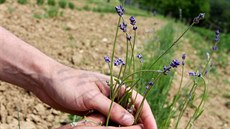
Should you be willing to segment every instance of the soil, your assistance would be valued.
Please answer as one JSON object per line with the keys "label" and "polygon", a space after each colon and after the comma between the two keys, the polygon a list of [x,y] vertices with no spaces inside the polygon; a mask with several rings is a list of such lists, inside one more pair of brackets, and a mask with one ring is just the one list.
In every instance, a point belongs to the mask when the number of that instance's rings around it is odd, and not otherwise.
{"label": "soil", "polygon": [[[39,19],[34,16],[35,13],[44,13],[44,8],[32,3],[25,5],[18,5],[15,0],[12,0],[0,5],[0,25],[7,29],[28,43],[42,51],[47,55],[64,64],[76,68],[107,73],[108,71],[107,65],[103,61],[103,56],[110,54],[118,17],[116,14],[102,13],[98,13],[87,11],[82,11],[66,9],[62,10],[63,16],[52,18],[45,18]],[[18,114],[20,115],[21,129],[47,129],[59,127],[63,123],[68,122],[68,114],[55,110],[40,101],[30,92],[12,85],[4,82],[0,82],[0,129],[9,129],[18,128]],[[227,129],[230,125],[230,111],[229,107],[225,106],[225,103],[230,100],[222,97],[223,93],[229,93],[229,85],[222,85],[223,78],[216,79],[209,77],[215,80],[208,83],[211,84],[209,89],[211,93],[208,100],[204,114],[196,125],[197,128],[212,129]],[[138,25],[139,26],[138,31],[137,50],[140,50],[142,47],[154,33],[155,31],[163,26],[166,22],[153,17],[137,17]],[[125,48],[124,35],[123,33],[119,33],[119,40],[117,52],[119,57],[123,57]],[[230,75],[229,72],[224,74],[220,72],[220,75],[228,79]],[[76,1],[75,4],[81,6],[82,4]]]}

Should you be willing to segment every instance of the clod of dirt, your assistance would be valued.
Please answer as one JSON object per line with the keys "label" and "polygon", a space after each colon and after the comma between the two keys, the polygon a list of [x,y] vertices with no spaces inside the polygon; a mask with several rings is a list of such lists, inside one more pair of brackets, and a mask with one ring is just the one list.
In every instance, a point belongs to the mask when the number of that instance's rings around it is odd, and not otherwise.
{"label": "clod of dirt", "polygon": [[0,115],[1,121],[2,123],[6,123],[7,111],[4,105],[0,105],[1,106],[1,110]]}
{"label": "clod of dirt", "polygon": [[0,82],[0,92],[4,92],[6,89],[6,87],[2,87]]}
{"label": "clod of dirt", "polygon": [[35,110],[39,113],[37,114],[44,115],[46,114],[46,110],[44,106],[42,104],[38,104],[35,106]]}
{"label": "clod of dirt", "polygon": [[30,121],[25,121],[27,122],[22,122],[20,126],[20,128],[25,129],[37,129],[34,123]]}
{"label": "clod of dirt", "polygon": [[73,55],[71,58],[71,63],[74,65],[78,65],[82,62],[83,56],[82,54],[78,53],[77,55]]}
{"label": "clod of dirt", "polygon": [[225,103],[225,105],[229,110],[230,108],[230,101],[229,101]]}

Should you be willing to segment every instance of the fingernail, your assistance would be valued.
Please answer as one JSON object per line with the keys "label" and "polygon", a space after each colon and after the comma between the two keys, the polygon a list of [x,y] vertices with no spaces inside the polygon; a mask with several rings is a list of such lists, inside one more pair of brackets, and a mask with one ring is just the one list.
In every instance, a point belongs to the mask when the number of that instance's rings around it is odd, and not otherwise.
{"label": "fingernail", "polygon": [[123,121],[125,125],[132,125],[134,122],[134,118],[130,113],[129,115],[128,113],[124,115],[122,121]]}

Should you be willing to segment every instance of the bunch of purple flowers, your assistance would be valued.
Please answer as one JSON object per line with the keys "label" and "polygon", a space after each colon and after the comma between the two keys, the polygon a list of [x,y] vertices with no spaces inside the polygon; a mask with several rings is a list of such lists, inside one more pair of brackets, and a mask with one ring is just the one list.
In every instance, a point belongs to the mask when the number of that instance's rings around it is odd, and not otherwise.
{"label": "bunch of purple flowers", "polygon": [[[147,70],[136,70],[136,64],[135,60],[139,60],[139,64],[143,64],[143,57],[140,53],[136,55],[134,51],[136,40],[136,36],[138,27],[137,26],[137,22],[134,16],[131,16],[129,19],[130,24],[134,33],[133,38],[128,31],[130,29],[127,29],[129,26],[124,19],[125,10],[122,5],[114,7],[119,17],[115,39],[113,45],[113,49],[111,57],[105,56],[104,58],[105,62],[109,64],[110,72],[110,81],[108,84],[111,90],[110,98],[112,101],[111,105],[115,101],[120,104],[130,112],[134,113],[135,119],[134,124],[137,124],[140,117],[140,114],[145,100],[147,96],[150,92],[149,92],[160,78],[166,76],[174,69],[178,68],[182,63],[182,76],[179,90],[178,90],[177,94],[173,100],[172,107],[178,102],[181,94],[182,83],[186,56],[185,52],[182,56],[182,62],[177,59],[172,60],[168,65],[163,67],[163,69],[159,70],[151,70],[152,66],[153,66],[165,55],[166,55],[169,50],[178,43],[178,42],[184,35],[194,24],[198,24],[205,17],[205,13],[201,13],[196,17],[194,18],[193,22],[185,32],[174,42],[171,45],[171,46],[154,61]],[[135,79],[136,76],[142,77],[140,75],[145,72],[152,73],[156,73],[156,77],[149,80],[147,84],[145,84],[145,91],[143,99],[139,108],[137,109],[134,108],[135,101],[131,101],[131,97],[135,88],[139,83],[140,79]],[[127,47],[125,60],[118,58],[115,59],[115,48],[117,43],[118,31],[121,30],[126,36],[126,43]],[[195,92],[197,86],[196,83],[197,76],[203,80],[202,73],[198,72],[189,72],[189,75],[195,77],[194,81],[194,85],[193,85],[191,90],[189,91],[192,96]],[[203,109],[204,100],[203,98],[196,110],[197,110],[189,121],[187,126],[194,121],[194,117],[196,117],[202,112],[199,110]],[[177,127],[186,107],[187,109],[188,101],[192,99],[185,99],[184,101],[183,110],[179,114],[177,122],[175,127]],[[220,34],[217,30],[215,40],[216,43],[212,50],[216,50],[216,45],[219,41]],[[114,78],[113,67],[121,68],[115,80]],[[122,86],[125,86],[125,94],[121,97],[117,97],[120,90]],[[110,113],[109,112],[106,123],[107,127],[109,122],[110,117]],[[172,117],[172,112],[168,114],[170,114],[166,121],[170,121]],[[206,94],[206,84],[205,86],[204,94]],[[112,108],[110,105],[110,112]],[[134,112],[132,111],[137,110]]]}

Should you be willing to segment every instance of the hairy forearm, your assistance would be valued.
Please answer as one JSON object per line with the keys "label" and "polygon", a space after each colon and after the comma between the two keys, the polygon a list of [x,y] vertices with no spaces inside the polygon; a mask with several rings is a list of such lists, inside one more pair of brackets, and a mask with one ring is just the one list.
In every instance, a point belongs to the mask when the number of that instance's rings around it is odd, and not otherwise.
{"label": "hairy forearm", "polygon": [[0,80],[2,80],[19,86],[28,90],[33,91],[34,87],[39,87],[45,84],[41,84],[41,83],[45,83],[48,78],[52,75],[53,69],[59,65],[61,65],[55,61],[44,54],[35,48],[26,43],[9,32],[3,28],[0,27]]}

